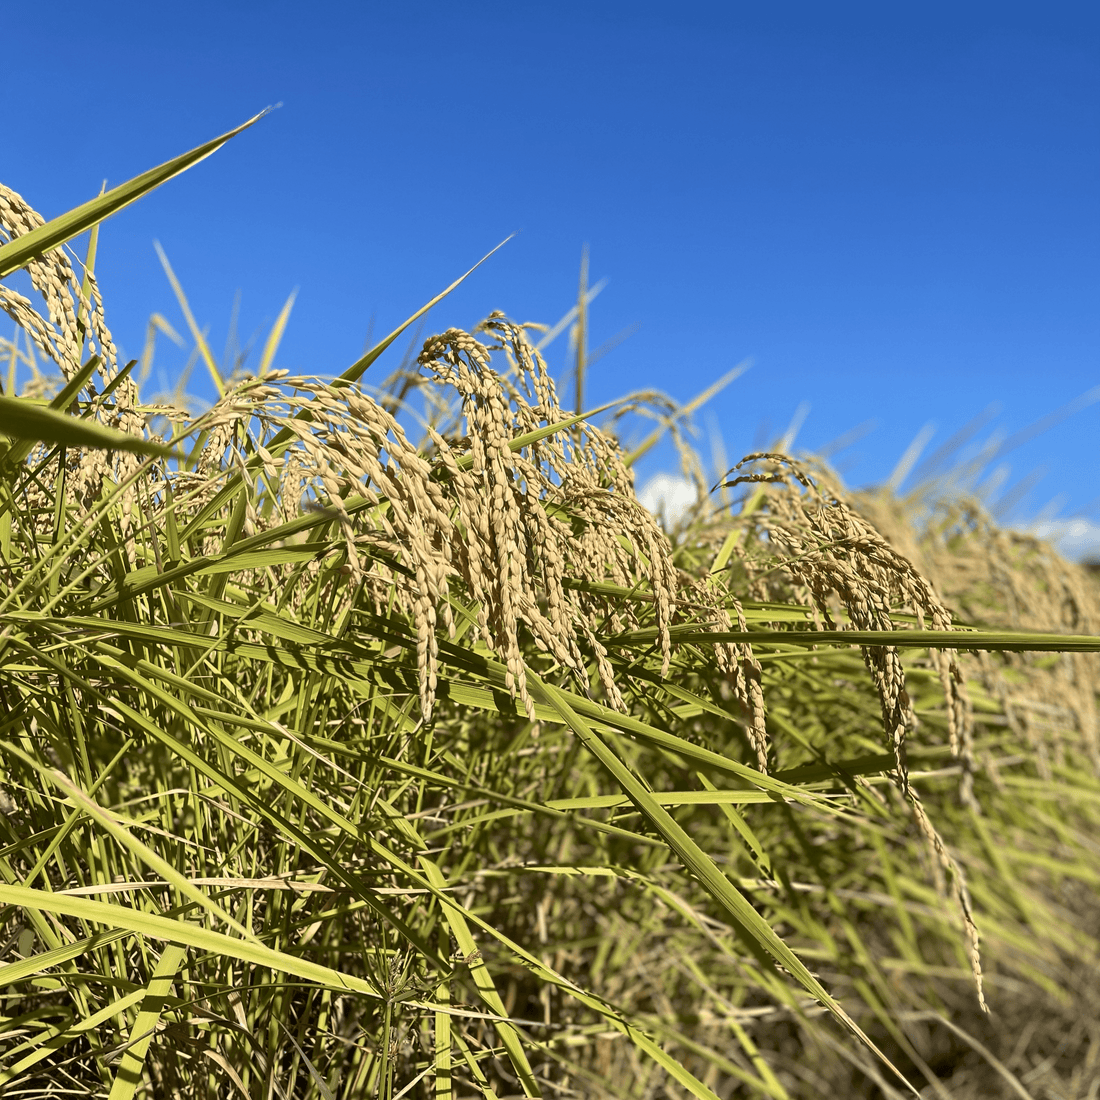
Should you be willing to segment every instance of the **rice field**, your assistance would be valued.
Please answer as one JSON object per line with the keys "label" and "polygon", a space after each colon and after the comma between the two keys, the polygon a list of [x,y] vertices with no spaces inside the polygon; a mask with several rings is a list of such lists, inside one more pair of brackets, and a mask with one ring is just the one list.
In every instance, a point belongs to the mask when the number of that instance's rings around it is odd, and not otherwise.
{"label": "rice field", "polygon": [[[1097,578],[1035,539],[998,529],[975,501],[944,495],[918,525],[894,493],[849,493],[824,463],[772,451],[746,456],[669,532],[637,501],[633,465],[710,395],[681,408],[644,393],[583,413],[583,360],[565,406],[537,345],[543,332],[491,311],[475,330],[432,334],[386,378],[380,358],[451,286],[331,381],[274,368],[289,302],[249,374],[218,365],[178,291],[196,349],[220,396],[207,412],[142,399],[140,363],[120,365],[94,274],[97,223],[220,148],[238,129],[46,223],[21,196],[0,186],[0,280],[24,272],[38,300],[0,285],[0,305],[15,323],[0,400],[0,844],[0,1094],[6,1097],[360,1098],[663,1097],[1095,1098],[1100,1092],[1100,739],[1097,718],[1100,600]],[[622,441],[639,406],[659,422],[655,434],[632,446]],[[63,246],[90,230],[82,260]]]}

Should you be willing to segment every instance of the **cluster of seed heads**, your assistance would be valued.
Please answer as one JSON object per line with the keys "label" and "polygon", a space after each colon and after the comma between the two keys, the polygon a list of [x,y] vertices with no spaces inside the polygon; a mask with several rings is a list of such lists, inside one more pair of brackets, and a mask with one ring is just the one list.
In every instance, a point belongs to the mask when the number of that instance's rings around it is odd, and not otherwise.
{"label": "cluster of seed heads", "polygon": [[[529,718],[535,714],[524,653],[529,638],[588,687],[586,667],[591,661],[609,705],[625,706],[603,638],[639,624],[631,610],[585,590],[586,581],[647,588],[655,608],[664,675],[671,659],[670,627],[678,580],[662,530],[634,496],[632,476],[615,442],[588,423],[523,442],[521,438],[566,420],[544,362],[529,344],[523,328],[494,313],[473,335],[454,328],[427,341],[418,361],[429,382],[456,394],[467,435],[455,441],[429,427],[430,448],[423,454],[410,443],[395,415],[356,386],[335,386],[306,378],[246,379],[195,423],[206,439],[197,470],[167,475],[189,510],[201,509],[217,490],[217,480],[238,473],[266,484],[267,494],[249,491],[244,535],[294,517],[309,494],[333,512],[343,534],[348,578],[374,595],[376,605],[406,611],[416,628],[422,714],[431,718],[437,686],[440,626],[453,636],[457,619],[472,617],[480,638],[506,665],[506,684]],[[509,370],[493,370],[490,353],[505,352]]]}
{"label": "cluster of seed heads", "polygon": [[[98,369],[84,390],[93,415],[100,422],[130,435],[144,435],[146,418],[137,410],[137,385],[128,377],[113,389],[109,402],[98,399],[101,391],[118,374],[117,351],[105,321],[101,294],[93,273],[72,259],[61,246],[31,258],[24,267],[31,284],[46,306],[44,316],[26,296],[0,283],[0,308],[12,318],[31,346],[56,365],[64,382],[70,381],[91,356],[98,356]],[[67,457],[74,498],[86,505],[100,495],[105,482],[126,483],[142,461],[133,453],[74,448]],[[44,219],[18,194],[0,183],[0,246],[44,226]],[[128,538],[133,524],[132,510],[137,500],[131,490],[124,491],[120,520],[130,556],[134,549]],[[46,385],[29,346],[26,354],[35,376],[23,396],[32,396]],[[36,456],[40,458],[44,452],[40,447]]]}
{"label": "cluster of seed heads", "polygon": [[[781,568],[808,597],[821,625],[831,630],[890,631],[899,628],[892,615],[899,610],[914,615],[920,628],[951,631],[952,617],[929,581],[835,490],[826,492],[827,476],[819,469],[813,479],[799,463],[783,454],[759,453],[747,456],[727,474],[722,486],[732,488],[744,483],[766,486],[766,505],[754,514],[754,522],[780,554]],[[918,724],[905,683],[905,670],[897,646],[865,645],[860,649],[878,693],[887,744],[895,759],[894,779],[933,855],[938,876],[945,876],[964,924],[970,961],[981,1003],[984,1007],[978,937],[965,876],[925,812],[916,790],[910,785],[905,752],[906,735]],[[961,768],[960,794],[964,803],[978,810],[973,793],[973,716],[957,654],[952,648],[929,650],[947,702],[949,745]],[[838,622],[833,612],[841,607],[846,620]]]}

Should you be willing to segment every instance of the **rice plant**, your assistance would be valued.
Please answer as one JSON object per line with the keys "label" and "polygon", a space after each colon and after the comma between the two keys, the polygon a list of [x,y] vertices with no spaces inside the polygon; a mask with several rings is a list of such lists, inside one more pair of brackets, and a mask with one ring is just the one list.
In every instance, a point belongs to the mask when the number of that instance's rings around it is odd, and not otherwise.
{"label": "rice plant", "polygon": [[[494,312],[474,331],[444,330],[375,392],[362,376],[441,294],[334,379],[293,377],[273,368],[288,302],[252,375],[221,371],[188,313],[193,338],[220,396],[198,416],[176,402],[143,402],[130,363],[120,368],[93,271],[97,222],[225,144],[236,130],[46,224],[16,193],[0,188],[0,279],[24,270],[43,304],[3,287],[0,304],[17,325],[0,412],[0,566],[0,1088],[5,1096],[504,1097],[1096,1096],[1100,1074],[1096,829],[1100,798],[1096,702],[1099,602],[1095,580],[1037,542],[995,530],[977,506],[952,505],[917,533],[893,497],[846,494],[826,467],[773,452],[746,457],[671,538],[634,496],[632,451],[618,443],[619,418],[646,395],[594,412],[563,408],[531,329]],[[645,408],[670,430],[686,411],[651,401]],[[406,426],[418,394],[425,438],[413,444]],[[92,246],[81,263],[63,245],[90,229]],[[579,340],[575,396],[583,396],[583,340]],[[19,365],[36,367],[18,396]]]}

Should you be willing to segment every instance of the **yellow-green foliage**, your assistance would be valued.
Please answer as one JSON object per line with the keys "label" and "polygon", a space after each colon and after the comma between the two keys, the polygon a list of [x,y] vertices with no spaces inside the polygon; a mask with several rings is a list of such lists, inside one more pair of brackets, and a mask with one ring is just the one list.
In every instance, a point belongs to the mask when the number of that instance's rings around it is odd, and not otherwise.
{"label": "yellow-green foliage", "polygon": [[[1097,591],[1091,579],[1038,544],[993,530],[978,511],[951,504],[917,532],[894,499],[845,495],[825,469],[770,453],[749,458],[670,540],[634,497],[630,455],[605,431],[563,409],[527,330],[494,313],[475,333],[447,330],[373,396],[359,379],[418,313],[330,384],[272,370],[287,303],[254,377],[221,372],[184,310],[221,398],[206,414],[142,402],[128,366],[118,369],[90,264],[74,268],[58,245],[218,147],[224,137],[45,226],[18,196],[0,190],[0,277],[27,268],[45,311],[5,289],[0,303],[19,323],[0,424],[0,800],[0,1090],[15,1096],[556,1096],[1094,1096],[1100,1076],[1097,944]],[[15,395],[18,359],[52,359],[61,381]],[[400,417],[417,392],[431,415],[424,441],[410,443]]]}

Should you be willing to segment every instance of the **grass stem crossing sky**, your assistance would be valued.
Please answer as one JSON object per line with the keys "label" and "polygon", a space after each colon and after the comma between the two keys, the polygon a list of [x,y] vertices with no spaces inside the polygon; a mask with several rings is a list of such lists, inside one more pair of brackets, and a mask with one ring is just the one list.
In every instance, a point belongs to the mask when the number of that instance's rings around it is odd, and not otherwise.
{"label": "grass stem crossing sky", "polygon": [[[634,389],[660,389],[685,402],[745,357],[754,363],[699,417],[703,455],[718,432],[731,462],[802,421],[793,447],[816,452],[850,431],[859,438],[833,456],[848,484],[886,483],[914,439],[926,441],[912,472],[976,417],[996,406],[955,453],[980,463],[978,486],[1006,521],[1077,517],[1087,536],[1100,520],[1100,296],[1100,8],[1088,4],[498,3],[198,3],[63,3],[6,12],[9,97],[0,178],[49,218],[240,123],[270,103],[283,105],[211,158],[103,225],[97,266],[111,328],[127,356],[139,356],[149,315],[159,310],[183,333],[186,329],[152,242],[158,239],[216,349],[225,343],[237,290],[241,340],[262,339],[292,289],[299,292],[277,363],[295,373],[338,374],[361,353],[368,330],[388,332],[511,232],[518,235],[428,317],[426,332],[474,324],[492,309],[553,325],[573,303],[583,244],[590,245],[592,282],[609,279],[590,311],[590,348],[632,333],[596,363],[585,383],[592,407]],[[187,356],[166,341],[157,351],[168,384]],[[640,479],[675,464],[670,451],[653,452]],[[559,378],[567,365],[565,336],[547,351]],[[1028,430],[1045,416],[1069,408],[1042,433]],[[196,374],[193,389],[210,399],[208,381]]]}

